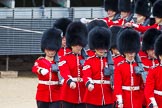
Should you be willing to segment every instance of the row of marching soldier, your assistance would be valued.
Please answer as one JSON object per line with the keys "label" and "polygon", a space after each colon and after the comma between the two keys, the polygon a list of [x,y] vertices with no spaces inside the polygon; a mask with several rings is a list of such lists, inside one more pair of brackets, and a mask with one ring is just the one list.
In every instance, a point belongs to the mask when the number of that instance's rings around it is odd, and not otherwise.
{"label": "row of marching soldier", "polygon": [[[32,70],[39,78],[36,96],[37,107],[40,108],[117,108],[147,108],[145,107],[154,108],[162,108],[162,78],[161,70],[162,58],[162,33],[159,25],[162,21],[162,0],[153,1],[149,4],[147,0],[139,0],[135,1],[131,0],[105,0],[105,9],[108,13],[108,17],[101,19],[93,20],[81,19],[81,21],[72,21],[67,18],[61,18],[56,21],[53,26],[44,32],[41,41],[41,49],[44,53],[44,57],[39,57],[35,62]],[[133,20],[132,9],[135,9],[135,13],[137,14],[137,24]],[[151,9],[154,17],[154,22],[152,22],[152,18],[149,17]],[[120,15],[116,15],[118,7],[120,11]],[[149,7],[152,3],[153,10]]]}

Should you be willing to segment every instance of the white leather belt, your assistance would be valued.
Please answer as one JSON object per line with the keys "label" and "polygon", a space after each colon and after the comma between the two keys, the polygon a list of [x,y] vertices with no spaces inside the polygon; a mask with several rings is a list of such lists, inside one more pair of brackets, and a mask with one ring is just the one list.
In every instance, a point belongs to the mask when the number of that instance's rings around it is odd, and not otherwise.
{"label": "white leather belt", "polygon": [[140,90],[140,87],[138,86],[122,86],[122,89],[125,90],[129,91]]}
{"label": "white leather belt", "polygon": [[154,94],[156,94],[162,96],[162,91],[154,90]]}
{"label": "white leather belt", "polygon": [[75,82],[83,82],[83,79],[78,77],[74,78],[71,79]]}
{"label": "white leather belt", "polygon": [[50,85],[58,85],[60,83],[57,81],[45,81],[39,80],[39,84]]}
{"label": "white leather belt", "polygon": [[106,80],[93,80],[93,83],[100,84],[110,84],[110,81]]}

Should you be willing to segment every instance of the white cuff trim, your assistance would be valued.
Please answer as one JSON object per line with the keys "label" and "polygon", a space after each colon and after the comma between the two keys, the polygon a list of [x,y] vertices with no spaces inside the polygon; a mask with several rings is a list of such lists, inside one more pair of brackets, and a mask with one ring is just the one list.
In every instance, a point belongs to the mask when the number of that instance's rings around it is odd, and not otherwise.
{"label": "white cuff trim", "polygon": [[152,106],[157,106],[157,105],[156,101],[154,97],[150,97],[152,98],[148,98],[150,99],[152,104],[154,105]]}

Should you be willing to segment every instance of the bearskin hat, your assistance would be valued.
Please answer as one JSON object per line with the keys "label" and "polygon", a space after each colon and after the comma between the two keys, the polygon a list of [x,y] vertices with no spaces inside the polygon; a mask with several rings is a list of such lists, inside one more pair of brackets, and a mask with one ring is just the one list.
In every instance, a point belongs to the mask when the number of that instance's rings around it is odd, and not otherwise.
{"label": "bearskin hat", "polygon": [[110,29],[112,33],[111,42],[110,48],[117,48],[117,42],[118,32],[123,28],[119,26],[112,26]]}
{"label": "bearskin hat", "polygon": [[152,5],[153,5],[156,0],[149,0]]}
{"label": "bearskin hat", "polygon": [[157,57],[160,55],[162,55],[162,34],[160,35],[158,35],[160,36],[156,39],[154,49],[155,47],[155,53]]}
{"label": "bearskin hat", "polygon": [[161,12],[162,8],[162,0],[158,0],[154,3],[153,8],[153,16],[160,18],[162,18],[162,10]]}
{"label": "bearskin hat", "polygon": [[61,47],[62,38],[61,37],[62,33],[61,30],[54,28],[49,28],[51,29],[47,29],[43,34],[41,41],[41,49],[43,53],[45,49],[53,50],[58,51]]}
{"label": "bearskin hat", "polygon": [[68,26],[72,21],[70,19],[66,18],[59,18],[61,19],[57,19],[53,26],[54,27],[58,28],[58,29],[62,30],[63,34],[63,36],[65,36],[66,30]]}
{"label": "bearskin hat", "polygon": [[154,28],[152,28],[148,29],[144,34],[143,37],[142,46],[142,50],[145,51],[150,49],[154,49],[154,45],[155,41],[157,38],[161,33],[161,31]]}
{"label": "bearskin hat", "polygon": [[65,36],[66,34],[66,41],[67,47],[76,46],[74,45],[79,45],[83,47],[85,47],[87,45],[87,41],[88,33],[86,25],[80,22],[76,22],[78,21],[70,23],[68,27]]}
{"label": "bearskin hat", "polygon": [[108,10],[112,10],[116,12],[118,12],[118,0],[105,0],[104,5],[106,13]]}
{"label": "bearskin hat", "polygon": [[94,20],[90,22],[87,26],[88,32],[92,29],[97,26],[101,27],[105,27],[108,28],[108,26],[105,21],[101,20]]}
{"label": "bearskin hat", "polygon": [[132,10],[132,6],[131,8],[132,4],[131,6],[131,0],[118,0],[118,10],[120,11],[127,12],[131,12]]}
{"label": "bearskin hat", "polygon": [[136,2],[135,9],[135,13],[139,14],[146,17],[149,17],[151,12],[151,5],[149,1],[147,0],[139,0]]}
{"label": "bearskin hat", "polygon": [[119,32],[119,35],[117,39],[117,47],[120,53],[123,54],[126,52],[126,53],[130,52],[131,53],[133,52],[138,53],[140,49],[140,36],[138,32],[130,28],[125,28],[120,31],[122,32]]}
{"label": "bearskin hat", "polygon": [[89,33],[88,35],[89,39],[88,37],[88,43],[91,50],[98,49],[109,49],[110,47],[110,39],[112,34],[110,30],[110,29],[103,27],[97,27],[93,28]]}

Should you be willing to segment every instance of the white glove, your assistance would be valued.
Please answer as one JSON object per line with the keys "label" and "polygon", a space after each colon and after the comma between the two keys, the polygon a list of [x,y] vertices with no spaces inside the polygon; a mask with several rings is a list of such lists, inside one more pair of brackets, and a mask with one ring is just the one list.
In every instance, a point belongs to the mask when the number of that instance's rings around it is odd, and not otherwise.
{"label": "white glove", "polygon": [[87,23],[87,19],[85,18],[81,18],[80,21],[85,24]]}
{"label": "white glove", "polygon": [[48,70],[43,68],[43,69],[40,70],[40,72],[42,75],[46,75],[49,71]]}
{"label": "white glove", "polygon": [[118,105],[118,108],[123,108],[123,104],[122,95],[116,95],[117,99],[118,104],[117,102]]}
{"label": "white glove", "polygon": [[118,104],[118,108],[123,108],[123,104]]}
{"label": "white glove", "polygon": [[76,83],[75,82],[71,82],[70,84],[70,88],[73,89],[77,88],[76,87]]}
{"label": "white glove", "polygon": [[89,84],[88,86],[88,90],[91,91],[94,89],[94,85],[93,84]]}
{"label": "white glove", "polygon": [[91,22],[92,20],[84,18],[81,18],[80,21],[81,22],[85,24],[87,24]]}
{"label": "white glove", "polygon": [[156,101],[154,97],[150,97],[152,98],[148,98],[150,99],[152,104],[153,104],[153,108],[158,108]]}

